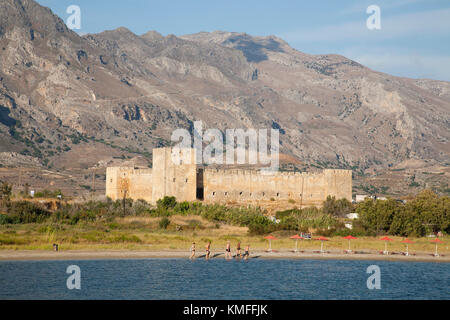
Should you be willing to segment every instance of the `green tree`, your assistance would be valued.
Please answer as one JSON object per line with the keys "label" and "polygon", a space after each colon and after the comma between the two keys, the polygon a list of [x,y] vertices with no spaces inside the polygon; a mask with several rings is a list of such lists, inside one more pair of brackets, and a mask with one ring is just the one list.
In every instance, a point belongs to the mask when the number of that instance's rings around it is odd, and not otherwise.
{"label": "green tree", "polygon": [[344,198],[343,199],[335,200],[337,199],[333,196],[328,196],[326,200],[326,201],[323,202],[323,213],[332,215],[336,217],[343,217],[347,214],[352,212],[353,207],[351,202]]}
{"label": "green tree", "polygon": [[450,198],[446,196],[439,197],[437,194],[430,190],[424,190],[416,196],[416,198],[407,203],[406,207],[409,212],[415,213],[418,215],[417,219],[419,219],[423,225],[427,233],[431,233],[440,231],[450,233]]}
{"label": "green tree", "polygon": [[392,199],[385,200],[377,200],[367,199],[358,205],[356,210],[359,215],[359,218],[364,229],[370,233],[379,234],[384,234],[389,232],[393,220],[395,215],[400,210],[400,204],[396,201]]}
{"label": "green tree", "polygon": [[173,209],[177,204],[176,198],[174,197],[165,196],[164,198],[158,200],[157,203],[157,208],[160,209],[166,210],[169,209]]}
{"label": "green tree", "polygon": [[420,237],[425,235],[426,230],[420,218],[420,215],[416,212],[409,210],[405,207],[402,207],[395,215],[393,219],[392,223],[390,227],[389,233],[395,235],[407,237],[408,236]]}

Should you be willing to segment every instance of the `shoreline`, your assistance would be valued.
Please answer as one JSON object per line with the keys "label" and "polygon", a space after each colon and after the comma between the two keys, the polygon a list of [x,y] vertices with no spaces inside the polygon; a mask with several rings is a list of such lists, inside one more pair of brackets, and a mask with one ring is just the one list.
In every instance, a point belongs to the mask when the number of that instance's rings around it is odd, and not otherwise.
{"label": "shoreline", "polygon": [[[166,250],[168,251],[142,251],[120,250],[86,251],[61,251],[57,252],[51,251],[29,250],[8,250],[0,251],[0,261],[53,261],[57,260],[61,261],[72,260],[106,260],[129,259],[184,259],[188,260],[190,254],[186,251]],[[341,252],[316,253],[312,252],[295,253],[292,251],[281,251],[271,252],[257,250],[250,252],[250,260],[255,258],[262,259],[299,260],[363,260],[421,262],[431,262],[450,263],[450,256],[446,256],[434,257],[429,254],[419,254],[415,256],[406,256],[398,254],[392,255],[383,255],[371,252],[363,253],[345,254]],[[224,252],[212,252],[211,256],[211,260],[224,260]],[[204,260],[204,254],[202,253],[197,255],[197,259]]]}

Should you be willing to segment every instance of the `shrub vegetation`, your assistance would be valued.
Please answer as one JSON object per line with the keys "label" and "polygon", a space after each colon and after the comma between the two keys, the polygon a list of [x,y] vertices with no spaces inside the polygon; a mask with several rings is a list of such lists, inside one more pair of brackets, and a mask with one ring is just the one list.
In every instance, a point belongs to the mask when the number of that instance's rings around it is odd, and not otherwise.
{"label": "shrub vegetation", "polygon": [[[315,234],[320,234],[326,236],[345,236],[350,234],[355,236],[387,234],[401,236],[414,236],[418,237],[437,232],[450,233],[450,197],[444,195],[440,197],[431,191],[425,190],[407,204],[391,199],[385,201],[368,199],[354,206],[348,200],[328,197],[322,208],[311,207],[300,209],[294,209],[276,212],[276,222],[269,218],[263,209],[251,207],[232,207],[216,204],[205,204],[198,202],[177,202],[174,197],[166,197],[158,201],[156,208],[143,200],[132,201],[131,199],[113,201],[109,198],[105,201],[91,201],[83,203],[65,204],[59,209],[52,213],[39,205],[29,201],[8,201],[3,210],[7,214],[0,214],[0,224],[17,224],[44,223],[54,225],[73,225],[90,223],[96,225],[100,223],[113,230],[120,228],[114,219],[129,216],[142,216],[159,218],[159,229],[167,229],[170,224],[170,216],[178,215],[185,216],[198,216],[214,223],[218,228],[222,224],[247,227],[252,235],[266,234],[277,231],[284,231],[307,232],[313,229]],[[345,214],[356,211],[359,215],[359,219],[353,221],[353,230],[345,228]],[[194,221],[188,228],[194,230],[198,227]]]}

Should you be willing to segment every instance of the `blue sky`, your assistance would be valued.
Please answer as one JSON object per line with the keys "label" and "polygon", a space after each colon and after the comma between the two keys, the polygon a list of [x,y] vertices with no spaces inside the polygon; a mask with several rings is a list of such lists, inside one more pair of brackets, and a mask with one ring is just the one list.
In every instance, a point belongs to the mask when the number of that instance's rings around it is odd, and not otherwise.
{"label": "blue sky", "polygon": [[[66,21],[69,15],[65,10],[71,5],[78,5],[81,9],[81,29],[78,33],[95,33],[123,26],[138,34],[142,34],[150,30],[156,30],[164,35],[173,34],[177,35],[216,30],[243,32],[257,36],[275,35],[284,39],[293,47],[305,53],[316,54],[338,53],[359,62],[373,69],[395,75],[416,78],[427,78],[450,81],[450,0],[318,0],[314,1],[272,0],[229,0],[225,1],[209,0],[136,0],[122,1],[100,0],[38,0],[39,3],[52,9],[55,13]],[[367,30],[366,21],[369,16],[365,11],[369,5],[378,5],[381,10],[381,30]]]}

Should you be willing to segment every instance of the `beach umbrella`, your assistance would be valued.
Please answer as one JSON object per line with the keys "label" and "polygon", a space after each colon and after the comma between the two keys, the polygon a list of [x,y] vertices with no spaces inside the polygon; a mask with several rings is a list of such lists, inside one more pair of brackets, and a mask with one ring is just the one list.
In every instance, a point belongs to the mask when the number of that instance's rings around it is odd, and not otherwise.
{"label": "beach umbrella", "polygon": [[321,236],[321,237],[314,239],[317,240],[321,241],[321,252],[320,250],[321,253],[325,252],[323,250],[323,241],[327,241],[330,240],[326,238]]}
{"label": "beach umbrella", "polygon": [[294,239],[296,240],[295,244],[296,242],[295,252],[298,252],[298,241],[299,239],[303,239],[303,237],[302,237],[297,234],[298,235],[291,236],[290,239]]}
{"label": "beach umbrella", "polygon": [[409,256],[408,245],[412,243],[414,243],[414,242],[408,239],[405,239],[402,241],[401,242],[406,244],[406,256]]}
{"label": "beach umbrella", "polygon": [[385,241],[385,249],[384,254],[387,254],[388,253],[387,248],[387,243],[388,241],[392,241],[392,239],[386,236],[382,238],[380,238],[380,240]]}
{"label": "beach umbrella", "polygon": [[271,235],[267,236],[264,238],[269,240],[269,251],[272,251],[271,246],[271,240],[276,240],[278,239]]}
{"label": "beach umbrella", "polygon": [[350,241],[353,240],[357,239],[357,238],[350,235],[343,238],[348,240],[348,249],[349,253],[351,251],[350,246]]}
{"label": "beach umbrella", "polygon": [[438,238],[435,239],[430,242],[432,242],[436,244],[435,250],[435,254],[433,255],[438,256],[439,256],[438,253],[438,243],[443,243],[443,241],[442,241]]}

